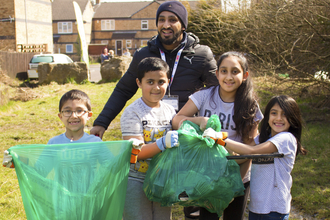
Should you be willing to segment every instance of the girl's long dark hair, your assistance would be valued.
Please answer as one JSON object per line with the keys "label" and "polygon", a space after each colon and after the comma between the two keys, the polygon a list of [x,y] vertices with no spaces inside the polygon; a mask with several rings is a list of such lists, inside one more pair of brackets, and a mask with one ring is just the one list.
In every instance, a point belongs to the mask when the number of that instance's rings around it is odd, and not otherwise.
{"label": "girl's long dark hair", "polygon": [[271,128],[268,122],[269,122],[269,118],[270,112],[273,106],[277,103],[284,112],[288,122],[289,122],[290,126],[288,132],[292,133],[295,137],[297,141],[297,146],[298,146],[296,155],[300,154],[305,155],[308,151],[304,149],[301,144],[301,138],[303,123],[300,110],[298,105],[294,99],[290,97],[285,95],[280,95],[282,96],[276,96],[271,99],[266,106],[264,114],[265,116],[261,123],[260,135],[259,139],[260,143],[266,142],[270,137],[271,135]]}
{"label": "girl's long dark hair", "polygon": [[[252,80],[251,79],[251,74],[246,80],[242,82],[242,83],[239,87],[236,92],[234,104],[234,113],[233,120],[236,127],[236,131],[237,135],[242,137],[242,140],[246,140],[249,139],[249,134],[253,127],[254,123],[254,119],[258,109],[257,98],[256,94],[254,93]],[[237,57],[240,64],[243,70],[244,75],[248,70],[248,63],[246,57],[242,53],[234,51],[230,51],[221,55],[217,63],[218,69],[224,59],[230,56],[234,56]],[[211,92],[219,92],[214,90]]]}

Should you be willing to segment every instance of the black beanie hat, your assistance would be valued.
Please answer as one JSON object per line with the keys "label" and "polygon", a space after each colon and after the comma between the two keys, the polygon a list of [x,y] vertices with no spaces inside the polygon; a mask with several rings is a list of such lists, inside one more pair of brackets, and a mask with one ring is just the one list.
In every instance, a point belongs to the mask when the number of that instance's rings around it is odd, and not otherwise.
{"label": "black beanie hat", "polygon": [[174,13],[180,20],[183,26],[187,29],[188,21],[188,16],[186,8],[183,6],[181,2],[175,1],[169,1],[162,3],[159,7],[157,11],[156,18],[156,25],[157,27],[159,14],[163,11],[168,11]]}

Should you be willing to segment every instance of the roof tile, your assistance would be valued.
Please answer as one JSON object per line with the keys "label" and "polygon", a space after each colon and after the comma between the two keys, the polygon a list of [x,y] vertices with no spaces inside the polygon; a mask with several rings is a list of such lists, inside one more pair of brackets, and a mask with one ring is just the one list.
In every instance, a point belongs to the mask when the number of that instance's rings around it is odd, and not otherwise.
{"label": "roof tile", "polygon": [[[73,0],[54,0],[52,3],[52,17],[54,21],[59,20],[76,20],[73,3]],[[89,1],[90,0],[75,0],[78,4],[79,5],[82,12],[84,11],[86,6]]]}
{"label": "roof tile", "polygon": [[105,3],[101,3],[101,6],[97,8],[95,13],[94,15],[94,19],[107,18],[129,18],[138,11],[152,3],[153,2],[103,2]]}

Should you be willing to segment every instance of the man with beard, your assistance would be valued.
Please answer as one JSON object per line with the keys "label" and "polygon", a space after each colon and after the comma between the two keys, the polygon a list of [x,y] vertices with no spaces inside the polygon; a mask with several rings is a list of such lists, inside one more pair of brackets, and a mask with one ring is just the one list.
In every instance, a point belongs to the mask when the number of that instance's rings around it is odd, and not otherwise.
{"label": "man with beard", "polygon": [[[163,100],[173,106],[178,112],[187,101],[189,96],[196,91],[206,86],[218,85],[218,81],[215,74],[217,67],[213,54],[209,47],[204,45],[200,45],[198,37],[191,33],[186,32],[188,21],[188,14],[186,9],[179,1],[169,1],[161,4],[158,9],[156,15],[156,22],[158,34],[148,41],[148,46],[138,49],[134,54],[133,59],[127,71],[119,81],[102,111],[95,121],[90,133],[102,137],[111,122],[119,113],[123,108],[128,100],[135,94],[138,88],[136,81],[136,77],[137,67],[140,61],[146,57],[158,57],[166,61],[170,68],[171,74],[171,79],[165,96]],[[190,212],[195,212],[189,208],[185,208],[185,215],[189,216]]]}
{"label": "man with beard", "polygon": [[209,47],[199,44],[199,38],[191,33],[185,31],[188,24],[188,16],[186,8],[179,1],[169,1],[161,4],[157,10],[156,19],[158,34],[148,41],[148,46],[138,49],[134,54],[133,59],[127,71],[119,81],[101,113],[94,122],[93,127],[89,133],[102,137],[105,131],[113,120],[123,108],[128,100],[135,94],[138,88],[136,81],[137,66],[142,59],[146,57],[159,57],[166,61],[170,68],[172,78],[167,91],[165,99],[174,106],[177,111],[188,101],[188,96],[205,86],[218,85],[218,81],[215,75],[216,68],[216,62]]}

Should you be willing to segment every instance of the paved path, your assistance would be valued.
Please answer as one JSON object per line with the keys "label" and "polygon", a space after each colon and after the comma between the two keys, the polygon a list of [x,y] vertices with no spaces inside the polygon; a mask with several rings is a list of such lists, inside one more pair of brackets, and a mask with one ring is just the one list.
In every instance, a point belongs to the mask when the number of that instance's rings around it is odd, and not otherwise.
{"label": "paved path", "polygon": [[100,66],[102,65],[98,64],[91,64],[90,67],[90,82],[94,82],[96,83],[100,81],[102,79],[100,71]]}

